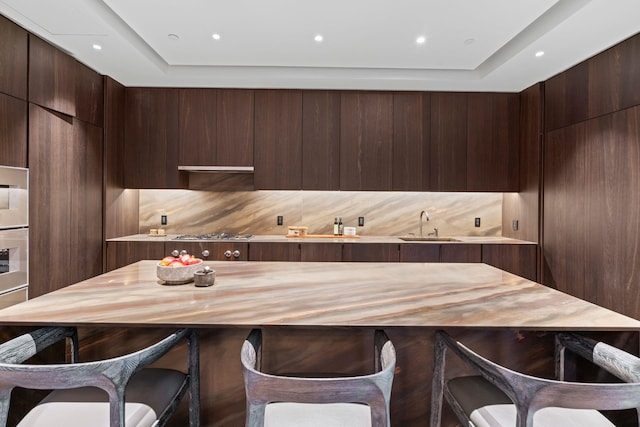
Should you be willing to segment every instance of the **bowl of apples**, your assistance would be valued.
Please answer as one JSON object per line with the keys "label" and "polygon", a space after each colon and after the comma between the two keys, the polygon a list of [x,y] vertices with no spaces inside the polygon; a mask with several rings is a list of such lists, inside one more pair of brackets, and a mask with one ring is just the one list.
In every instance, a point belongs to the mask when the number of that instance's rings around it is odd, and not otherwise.
{"label": "bowl of apples", "polygon": [[188,283],[194,280],[194,273],[202,267],[202,259],[197,258],[183,250],[179,254],[175,252],[170,256],[163,258],[157,265],[157,278],[165,283],[163,284],[172,285],[183,284]]}

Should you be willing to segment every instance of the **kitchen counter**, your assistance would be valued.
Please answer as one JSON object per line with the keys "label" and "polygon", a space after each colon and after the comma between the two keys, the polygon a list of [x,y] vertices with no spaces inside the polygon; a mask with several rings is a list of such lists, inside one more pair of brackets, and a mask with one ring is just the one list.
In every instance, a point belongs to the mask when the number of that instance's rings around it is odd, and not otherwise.
{"label": "kitchen counter", "polygon": [[235,327],[275,326],[424,327],[506,328],[544,330],[640,330],[640,322],[609,310],[484,264],[412,263],[369,263],[207,262],[217,273],[215,286],[197,289],[193,284],[170,286],[160,284],[156,277],[156,261],[141,261],[0,311],[0,323],[26,325],[49,324],[78,325]]}

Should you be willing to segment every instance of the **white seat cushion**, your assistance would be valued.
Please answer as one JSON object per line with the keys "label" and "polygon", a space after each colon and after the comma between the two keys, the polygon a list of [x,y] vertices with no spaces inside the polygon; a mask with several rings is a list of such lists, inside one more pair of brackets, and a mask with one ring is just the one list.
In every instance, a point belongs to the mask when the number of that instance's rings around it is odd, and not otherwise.
{"label": "white seat cushion", "polygon": [[[68,427],[109,427],[109,406],[107,392],[94,387],[81,388],[53,391],[25,416],[17,427],[63,426]],[[174,370],[164,369],[145,369],[133,376],[126,389],[125,417],[125,427],[151,427],[157,419],[171,403],[172,399],[178,391],[185,379],[185,374]]]}
{"label": "white seat cushion", "polygon": [[369,406],[361,404],[347,403],[315,404],[280,402],[266,405],[264,427],[371,427],[371,415]]}
{"label": "white seat cushion", "polygon": [[[512,427],[516,425],[516,407],[505,394],[499,389],[480,376],[456,377],[447,383],[448,390],[456,399],[475,427],[497,427],[501,426]],[[611,427],[615,426],[599,412],[595,410],[575,409],[548,407],[537,411],[534,415],[534,427],[599,427],[604,426]]]}

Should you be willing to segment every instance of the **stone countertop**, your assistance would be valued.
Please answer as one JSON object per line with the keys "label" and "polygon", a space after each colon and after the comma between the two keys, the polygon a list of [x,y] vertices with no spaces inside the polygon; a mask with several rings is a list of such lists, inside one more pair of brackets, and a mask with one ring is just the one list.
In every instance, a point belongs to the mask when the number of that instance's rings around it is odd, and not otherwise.
{"label": "stone countertop", "polygon": [[156,262],[147,259],[13,306],[0,311],[0,324],[11,325],[148,326],[235,327],[285,326],[302,327],[414,327],[511,328],[519,330],[640,330],[639,321],[484,264],[412,263],[373,263],[207,262],[216,272],[215,286],[197,289],[193,284],[166,286],[156,278]]}
{"label": "stone countertop", "polygon": [[[534,245],[537,243],[498,236],[446,236],[457,240],[455,241],[405,241],[395,236],[358,236],[357,238],[343,237],[329,238],[325,237],[319,238],[308,237],[302,238],[291,238],[284,235],[255,235],[248,240],[239,240],[242,242],[293,242],[298,243],[302,242],[317,243],[390,243],[407,244],[411,243],[428,244],[463,244],[467,243],[478,244],[529,244]],[[157,242],[171,241],[179,235],[175,234],[169,234],[165,236],[151,236],[147,234],[138,234],[108,239],[106,240],[110,242],[131,241]],[[186,242],[198,240],[183,240]]]}

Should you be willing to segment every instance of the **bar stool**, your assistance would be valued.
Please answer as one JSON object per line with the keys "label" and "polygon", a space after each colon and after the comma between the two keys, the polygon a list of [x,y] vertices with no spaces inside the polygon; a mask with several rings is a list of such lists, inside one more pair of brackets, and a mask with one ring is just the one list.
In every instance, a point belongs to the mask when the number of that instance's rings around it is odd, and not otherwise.
{"label": "bar stool", "polygon": [[[76,328],[47,327],[25,334],[0,345],[0,426],[6,426],[11,393],[15,386],[31,389],[53,390],[19,422],[18,427],[58,426],[127,427],[164,426],[186,392],[190,393],[189,417],[191,427],[199,427],[199,353],[197,333],[193,330],[181,329],[158,342],[137,352],[111,359],[82,363],[78,363],[78,343]],[[71,340],[72,359],[70,364],[32,365],[22,363],[46,347],[65,339]],[[187,374],[170,369],[146,368],[186,338],[189,344],[188,358],[189,366]]]}
{"label": "bar stool", "polygon": [[[556,338],[556,363],[558,380],[545,379],[522,374],[503,367],[477,354],[441,330],[436,333],[434,370],[432,390],[431,427],[440,427],[443,395],[463,425],[473,425],[479,427],[515,426],[520,427],[544,427],[559,426],[568,427],[615,426],[599,410],[615,410],[636,408],[640,416],[640,359],[610,345],[571,333],[557,333]],[[618,383],[580,383],[563,381],[566,349],[584,358],[626,382]],[[478,371],[480,375],[456,377],[445,382],[444,377],[446,349],[451,349],[459,358]]]}
{"label": "bar stool", "polygon": [[375,373],[361,376],[329,378],[312,378],[271,375],[260,371],[262,336],[261,330],[255,328],[242,345],[241,357],[246,393],[246,426],[254,427],[315,426],[343,426],[356,427],[361,426],[390,427],[389,408],[391,390],[396,361],[395,348],[384,332],[380,330],[375,331],[374,340]]}

